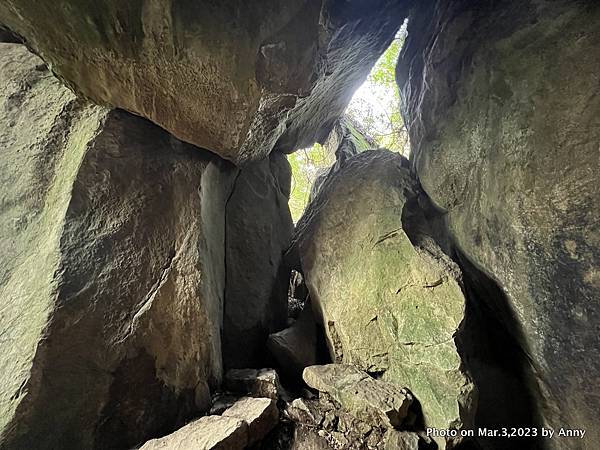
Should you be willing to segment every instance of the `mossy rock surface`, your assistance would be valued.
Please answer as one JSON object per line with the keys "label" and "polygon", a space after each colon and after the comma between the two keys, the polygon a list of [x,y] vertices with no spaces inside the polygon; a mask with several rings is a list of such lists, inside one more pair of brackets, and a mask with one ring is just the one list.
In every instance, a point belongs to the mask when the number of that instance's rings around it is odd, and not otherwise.
{"label": "mossy rock surface", "polygon": [[470,394],[470,379],[463,373],[455,338],[464,317],[465,303],[456,266],[430,240],[428,249],[412,243],[404,230],[403,215],[408,200],[416,198],[419,188],[407,169],[402,156],[385,150],[363,152],[347,160],[341,168],[326,179],[298,226],[298,238],[302,264],[315,313],[324,325],[332,357],[338,362],[353,364],[368,372],[382,374],[384,379],[409,388],[420,402],[428,425],[441,428],[460,426],[470,418],[461,416],[460,405]]}

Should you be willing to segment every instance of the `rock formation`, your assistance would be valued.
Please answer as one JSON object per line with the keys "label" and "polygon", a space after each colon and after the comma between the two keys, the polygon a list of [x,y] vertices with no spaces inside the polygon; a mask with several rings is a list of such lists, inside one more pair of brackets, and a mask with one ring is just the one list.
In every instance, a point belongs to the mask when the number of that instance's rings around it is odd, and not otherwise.
{"label": "rock formation", "polygon": [[374,379],[365,372],[353,366],[337,364],[328,364],[330,365],[308,367],[304,370],[303,377],[307,385],[321,392],[326,393],[339,403],[342,408],[360,419],[388,428],[401,428],[409,415],[409,409],[413,401],[412,395],[398,385]]}
{"label": "rock formation", "polygon": [[250,2],[243,0],[206,1],[160,0],[131,2],[78,0],[65,3],[36,3],[29,0],[6,0],[0,6],[0,22],[23,37],[50,64],[57,75],[80,94],[98,103],[125,109],[148,118],[181,139],[212,151],[234,162],[265,158],[275,145],[285,151],[291,151],[324,139],[377,58],[392,40],[403,19],[403,2],[391,0],[362,1],[348,9],[345,0],[325,1],[321,0]]}
{"label": "rock formation", "polygon": [[[407,426],[414,429],[416,416],[411,395],[396,385],[373,379],[366,373],[352,366],[333,364],[322,366],[314,366],[305,369],[305,378],[308,383],[319,390],[317,398],[299,398],[286,405],[283,416],[291,420],[295,426],[291,450],[327,450],[332,449],[355,450],[363,449],[380,450],[432,450],[439,447],[423,433],[415,431],[406,431]],[[394,426],[405,428],[397,431]]]}
{"label": "rock formation", "polygon": [[139,450],[157,450],[162,449],[166,450],[177,449],[221,450],[243,450],[247,448],[249,431],[248,425],[243,419],[236,417],[219,416],[209,415],[188,424],[175,432],[167,436],[149,441],[142,446]]}
{"label": "rock formation", "polygon": [[267,348],[277,362],[282,372],[286,374],[288,380],[295,381],[300,381],[304,369],[309,366],[316,365],[319,361],[320,357],[319,344],[319,331],[310,304],[305,304],[304,308],[295,322],[289,327],[279,332],[271,334],[267,341]]}
{"label": "rock formation", "polygon": [[472,399],[469,376],[463,372],[455,338],[464,317],[465,301],[460,283],[460,271],[444,254],[430,237],[420,237],[419,244],[411,242],[404,220],[414,220],[408,216],[409,205],[418,199],[419,187],[406,168],[406,161],[400,155],[384,150],[363,152],[353,157],[326,178],[317,196],[311,203],[298,225],[297,237],[300,256],[313,307],[326,332],[331,356],[334,361],[354,364],[368,372],[383,375],[384,379],[408,387],[420,402],[428,425],[440,428],[470,426],[470,419],[467,405]]}
{"label": "rock formation", "polygon": [[429,196],[445,212],[451,234],[479,286],[483,271],[507,295],[503,300],[486,294],[477,299],[481,313],[496,320],[492,329],[502,329],[520,348],[512,352],[512,364],[522,359],[533,379],[531,392],[549,427],[585,428],[589,434],[585,439],[551,439],[546,445],[567,449],[600,447],[600,431],[597,425],[600,398],[589,390],[600,380],[600,337],[598,330],[600,287],[600,233],[597,206],[600,202],[600,141],[598,81],[600,70],[600,5],[593,2],[490,2],[475,10],[468,1],[439,1],[433,9],[424,3],[415,8],[409,22],[409,36],[397,70],[412,147],[412,165]]}
{"label": "rock formation", "polygon": [[376,147],[374,140],[369,136],[359,130],[358,126],[349,117],[343,116],[335,125],[324,144],[325,149],[332,157],[336,161],[328,169],[322,169],[316,178],[311,189],[309,203],[317,196],[318,192],[328,176],[339,169],[345,162],[349,158],[363,151]]}
{"label": "rock formation", "polygon": [[228,189],[220,181],[220,164],[215,157],[174,139],[153,124],[123,112],[82,103],[47,71],[42,61],[17,44],[0,44],[2,158],[1,265],[0,279],[2,347],[0,354],[2,372],[0,425],[2,448],[56,448],[111,448],[131,446],[163,430],[168,430],[209,402],[209,387],[217,387],[221,378],[220,319],[224,278],[224,217]]}
{"label": "rock formation", "polygon": [[[278,450],[396,450],[400,449],[595,450],[600,447],[598,383],[600,379],[600,218],[600,3],[591,1],[345,0],[258,1],[226,0],[64,1],[3,0],[0,4],[0,450],[107,450],[176,448]],[[408,159],[377,146],[342,116],[348,102],[407,16],[408,34],[396,71],[412,153]],[[306,212],[294,230],[288,205],[292,173],[285,154],[316,143],[324,144],[337,161],[316,180]],[[476,432],[475,437],[427,437],[426,427]],[[512,438],[480,436],[483,429],[516,431]],[[580,430],[575,437],[559,436],[559,429]],[[542,437],[542,427],[553,428],[553,439]]]}
{"label": "rock formation", "polygon": [[283,263],[283,254],[290,245],[293,228],[292,218],[287,204],[290,190],[291,169],[284,155],[276,153],[265,160],[248,164],[240,170],[235,180],[235,187],[227,203],[226,228],[226,282],[223,338],[224,362],[227,368],[242,368],[263,365],[265,354],[264,344],[269,334],[285,329],[287,317],[287,296],[290,274],[290,269]]}
{"label": "rock formation", "polygon": [[[148,121],[120,111],[88,104],[78,99],[49,73],[42,61],[17,44],[0,44],[3,116],[0,124],[2,144],[6,148],[1,169],[3,182],[0,244],[3,257],[0,287],[4,301],[0,323],[3,332],[1,441],[4,446],[35,448],[44,435],[48,448],[123,448],[168,431],[191,415],[208,409],[211,390],[220,386],[222,375],[221,335],[226,346],[235,338],[246,343],[243,353],[227,346],[226,363],[244,353],[245,363],[257,365],[268,334],[285,326],[287,279],[281,280],[280,260],[292,232],[285,196],[285,158],[279,154],[262,163],[239,170],[210,153],[179,141]],[[244,301],[255,315],[244,315],[241,329],[227,326],[236,311],[244,311]],[[272,242],[271,251],[265,253],[263,239]],[[243,267],[257,267],[249,278]],[[271,225],[271,216],[282,218]]]}

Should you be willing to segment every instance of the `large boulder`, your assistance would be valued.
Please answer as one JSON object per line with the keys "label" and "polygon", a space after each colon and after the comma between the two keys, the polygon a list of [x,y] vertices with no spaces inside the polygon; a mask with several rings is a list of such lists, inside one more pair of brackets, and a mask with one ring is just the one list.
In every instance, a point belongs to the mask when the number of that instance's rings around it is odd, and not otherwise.
{"label": "large boulder", "polygon": [[124,112],[84,104],[50,74],[41,60],[29,53],[23,45],[0,44],[0,179],[2,184],[0,218],[0,296],[2,303],[0,318],[0,449],[93,449],[128,448],[155,435],[167,433],[192,414],[210,405],[210,388],[218,386],[221,376],[220,330],[225,276],[225,204],[231,190],[234,172],[210,153],[178,141],[153,124]]}
{"label": "large boulder", "polygon": [[[447,222],[466,265],[472,266],[473,284],[481,285],[482,273],[494,281],[506,298],[482,294],[477,301],[498,323],[493,329],[503,328],[521,348],[511,354],[512,363],[525,359],[532,379],[530,393],[549,426],[587,429],[585,439],[551,439],[546,444],[557,449],[600,449],[600,430],[597,425],[600,400],[596,387],[600,378],[600,336],[598,332],[600,287],[600,182],[600,97],[598,93],[600,66],[600,4],[592,2],[516,0],[473,6],[472,2],[447,0],[430,9],[426,2],[419,4],[410,20],[408,37],[397,71],[403,97],[405,121],[409,126],[414,166],[423,187],[436,204],[447,212]],[[503,338],[498,347],[501,352],[508,339]],[[489,328],[481,331],[480,338],[489,335]],[[490,396],[498,386],[490,386]],[[519,412],[513,403],[513,415]]]}
{"label": "large boulder", "polygon": [[287,307],[290,270],[283,260],[283,254],[290,244],[293,231],[293,223],[288,205],[291,181],[291,168],[284,154],[275,153],[261,161],[249,163],[239,171],[235,179],[233,189],[227,203],[226,218],[226,280],[223,333],[224,365],[229,368],[263,367],[266,355],[265,346],[269,334],[284,329],[287,322]]}
{"label": "large boulder", "polygon": [[418,185],[406,167],[406,160],[400,155],[384,150],[363,152],[348,159],[342,167],[328,177],[298,224],[297,239],[303,269],[315,313],[324,327],[333,361],[355,365],[386,380],[407,387],[421,403],[427,424],[439,428],[470,426],[473,395],[470,379],[463,369],[455,338],[459,333],[465,310],[465,299],[461,290],[460,272],[427,234],[427,229],[416,229],[422,214],[413,211],[420,194]]}
{"label": "large boulder", "polygon": [[379,56],[391,42],[404,17],[404,2],[393,0],[326,1],[322,0],[248,2],[244,0],[209,1],[205,0],[161,0],[125,2],[118,0],[82,0],[39,3],[29,0],[5,0],[0,5],[0,22],[18,34],[49,63],[56,74],[80,94],[98,103],[119,107],[148,118],[181,139],[212,151],[235,162],[264,158],[274,146],[283,151],[291,151],[324,139]]}
{"label": "large boulder", "polygon": [[239,418],[248,424],[248,444],[252,445],[265,438],[270,431],[278,424],[279,418],[279,411],[277,407],[276,400],[269,398],[243,397],[236,402],[221,415],[225,417]]}

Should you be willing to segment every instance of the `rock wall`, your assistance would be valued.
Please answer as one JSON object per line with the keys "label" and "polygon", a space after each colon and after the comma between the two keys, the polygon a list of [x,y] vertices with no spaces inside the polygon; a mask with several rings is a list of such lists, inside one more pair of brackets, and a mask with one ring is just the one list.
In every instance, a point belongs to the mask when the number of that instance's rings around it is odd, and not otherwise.
{"label": "rock wall", "polygon": [[218,385],[221,378],[220,332],[225,274],[224,235],[225,203],[231,187],[221,183],[224,166],[213,155],[178,141],[144,119],[80,102],[49,73],[44,64],[21,45],[0,44],[0,145],[3,149],[0,171],[2,181],[0,295],[2,302],[0,325],[2,332],[0,359],[0,448],[127,448],[169,430],[209,405],[209,389]]}
{"label": "rock wall", "polygon": [[585,439],[551,439],[544,444],[554,448],[591,449],[600,447],[597,413],[600,409],[599,397],[593,393],[600,379],[600,338],[598,332],[600,285],[600,234],[598,223],[600,156],[600,98],[598,93],[600,66],[600,6],[595,2],[573,1],[531,1],[484,2],[475,7],[469,1],[443,1],[415,6],[409,21],[409,32],[397,73],[402,94],[405,120],[410,133],[413,166],[426,192],[447,214],[448,227],[464,259],[470,260],[475,271],[482,270],[506,296],[506,305],[493,302],[494,295],[479,297],[480,308],[496,319],[498,328],[519,344],[518,354],[524,354],[536,382],[529,393],[534,396],[548,426],[586,429]]}
{"label": "rock wall", "polygon": [[[253,2],[238,0],[58,1],[6,0],[0,4],[0,257],[0,448],[122,449],[165,435],[211,407],[211,395],[221,384],[223,367],[262,367],[270,332],[280,356],[296,372],[320,358],[318,340],[323,330],[333,362],[353,365],[370,386],[377,379],[409,389],[410,407],[388,443],[410,438],[412,447],[435,444],[417,434],[427,426],[442,428],[562,427],[585,430],[585,439],[483,439],[463,443],[489,449],[595,449],[600,447],[600,431],[595,427],[600,403],[595,387],[600,381],[599,282],[600,126],[600,3],[581,0],[472,1],[320,0]],[[411,161],[385,150],[363,151],[372,144],[339,118],[355,90],[396,33],[410,6],[409,33],[396,71],[412,148]],[[291,246],[290,169],[284,154],[316,142],[326,143],[337,155],[337,163],[320,176]],[[284,331],[290,266],[303,271],[318,325],[309,318]],[[315,423],[298,422],[296,445],[324,445],[326,435],[343,437],[351,422],[340,421],[333,401]],[[360,439],[376,444],[382,433],[363,428]],[[307,412],[323,399],[294,402]],[[271,422],[276,419],[275,401],[268,400]],[[292,354],[306,342],[307,354]]]}
{"label": "rock wall", "polygon": [[46,448],[124,448],[170,430],[190,415],[207,409],[211,391],[221,384],[222,358],[229,367],[261,366],[268,334],[286,327],[289,269],[280,261],[290,242],[293,225],[287,205],[291,172],[284,155],[278,154],[240,170],[210,153],[177,140],[150,122],[124,112],[88,104],[78,99],[49,73],[44,63],[22,45],[0,44],[3,111],[0,140],[5,151],[2,168],[3,196],[1,249],[6,262],[0,274],[0,292],[7,298],[0,324],[7,337],[3,343],[2,446],[35,447],[53,429]]}
{"label": "rock wall", "polygon": [[227,203],[226,228],[226,281],[223,336],[224,362],[227,368],[263,367],[266,362],[266,341],[269,334],[284,329],[287,323],[287,298],[290,274],[290,270],[283,260],[283,254],[290,245],[293,228],[293,224],[288,204],[291,181],[291,168],[284,155],[276,153],[261,161],[248,164],[237,173],[232,193]]}
{"label": "rock wall", "polygon": [[7,0],[0,5],[0,22],[21,36],[49,63],[56,74],[80,94],[98,103],[122,108],[148,118],[181,139],[212,151],[237,163],[266,157],[276,143],[279,150],[292,151],[325,138],[378,57],[392,40],[404,17],[403,2],[387,0],[345,2],[319,0],[252,2],[241,0],[208,1],[162,0],[123,2],[116,0],[83,0],[42,3],[30,0]]}
{"label": "rock wall", "polygon": [[362,152],[346,160],[339,170],[330,174],[298,223],[297,238],[302,267],[315,313],[325,330],[332,360],[349,364],[353,364],[374,375],[409,389],[421,404],[426,425],[445,429],[471,426],[475,397],[469,375],[465,373],[455,339],[460,332],[465,310],[465,300],[461,287],[461,274],[455,264],[444,254],[425,228],[415,230],[421,218],[411,205],[418,201],[420,189],[407,168],[408,162],[400,155],[384,150]]}

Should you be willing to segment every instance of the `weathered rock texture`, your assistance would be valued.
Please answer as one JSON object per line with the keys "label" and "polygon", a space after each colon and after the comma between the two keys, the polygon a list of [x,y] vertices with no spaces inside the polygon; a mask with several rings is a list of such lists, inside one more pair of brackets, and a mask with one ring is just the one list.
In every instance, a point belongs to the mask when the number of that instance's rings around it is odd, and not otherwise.
{"label": "weathered rock texture", "polygon": [[261,370],[251,369],[231,369],[226,372],[224,379],[224,388],[232,392],[252,397],[269,398],[276,400],[279,398],[280,388],[279,376],[275,370],[266,368]]}
{"label": "weathered rock texture", "polygon": [[302,373],[305,368],[319,363],[318,338],[321,337],[318,330],[310,304],[306,304],[298,319],[289,327],[279,332],[271,334],[268,339],[266,344],[269,352],[276,360],[281,371],[292,383],[301,381],[302,377]]}
{"label": "weathered rock texture", "polygon": [[600,215],[597,207],[600,203],[600,98],[598,94],[600,66],[600,6],[597,2],[533,1],[484,2],[476,7],[469,1],[441,1],[432,9],[422,2],[409,21],[409,36],[397,70],[403,97],[405,121],[409,125],[414,167],[423,186],[434,202],[446,211],[449,228],[461,252],[499,284],[508,297],[505,306],[493,301],[495,297],[482,297],[478,301],[519,344],[540,384],[532,390],[547,423],[556,428],[563,426],[587,429],[586,439],[552,439],[546,444],[559,449],[600,448],[600,430],[597,425],[600,397],[589,390],[600,383],[600,335],[598,331],[600,308]]}
{"label": "weathered rock texture", "polygon": [[209,388],[217,385],[221,378],[220,317],[225,278],[224,251],[225,202],[230,188],[222,183],[222,168],[213,155],[176,140],[148,121],[123,112],[82,104],[48,72],[44,64],[21,45],[0,44],[0,148],[1,207],[0,212],[0,296],[2,303],[0,314],[0,448],[72,449],[126,448],[172,428],[193,412],[210,404]]}
{"label": "weathered rock texture", "polygon": [[363,152],[349,159],[339,170],[328,177],[298,225],[298,242],[301,261],[314,310],[324,326],[332,358],[337,362],[353,364],[371,373],[383,374],[383,378],[409,388],[422,405],[427,424],[440,428],[469,426],[469,411],[464,402],[471,398],[470,381],[462,369],[454,338],[463,320],[465,302],[459,281],[459,270],[440,250],[430,237],[421,236],[414,245],[407,234],[403,220],[409,205],[417,200],[419,187],[406,168],[406,160],[401,156],[385,150]]}
{"label": "weathered rock texture", "polygon": [[243,420],[237,417],[215,416],[206,416],[190,423],[171,434],[167,436],[149,441],[142,446],[139,450],[183,450],[187,449],[202,450],[242,450],[248,447],[248,424]]}
{"label": "weathered rock texture", "polygon": [[[294,429],[290,447],[284,447],[293,450],[363,450],[367,449],[376,450],[433,450],[439,448],[421,432],[399,431],[378,426],[371,421],[364,421],[345,410],[334,400],[326,394],[320,393],[318,399],[295,399],[291,404],[287,404],[283,415],[293,423]],[[370,420],[372,416],[365,416]]]}
{"label": "weathered rock texture", "polygon": [[223,413],[223,417],[228,417],[239,418],[248,424],[248,444],[252,445],[266,437],[269,432],[277,425],[279,418],[279,413],[275,400],[268,398],[245,397],[240,399]]}
{"label": "weathered rock texture", "polygon": [[375,140],[362,131],[359,125],[350,116],[342,116],[336,123],[323,145],[329,153],[335,156],[335,161],[342,165],[346,159],[363,151],[377,147]]}
{"label": "weathered rock texture", "polygon": [[283,254],[290,244],[293,231],[293,224],[288,205],[291,181],[291,169],[284,154],[275,153],[262,161],[250,163],[240,170],[235,180],[234,188],[227,204],[226,227],[226,281],[223,336],[224,364],[228,368],[262,367],[264,363],[266,341],[269,334],[283,329],[287,322],[287,303],[290,270],[283,261]]}
{"label": "weathered rock texture", "polygon": [[373,379],[365,372],[353,366],[338,364],[327,364],[329,365],[311,366],[306,368],[303,373],[303,377],[308,386],[329,395],[340,404],[342,408],[363,421],[370,424],[387,428],[401,428],[405,423],[411,405],[413,401],[412,395],[399,385]]}
{"label": "weathered rock texture", "polygon": [[235,162],[265,157],[277,142],[278,149],[289,151],[323,140],[378,57],[387,47],[403,20],[403,2],[394,0],[328,1],[320,0],[252,2],[241,0],[208,1],[166,0],[123,2],[116,0],[83,0],[39,3],[31,0],[8,0],[0,3],[0,22],[22,36],[52,67],[53,71],[78,92],[98,103],[119,107],[149,118],[181,139],[212,151]]}

